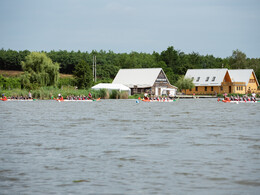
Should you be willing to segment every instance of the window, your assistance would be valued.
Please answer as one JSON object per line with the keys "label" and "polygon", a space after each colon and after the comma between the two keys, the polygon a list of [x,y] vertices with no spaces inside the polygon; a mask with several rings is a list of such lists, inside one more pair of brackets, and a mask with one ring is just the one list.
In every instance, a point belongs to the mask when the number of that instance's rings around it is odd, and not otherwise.
{"label": "window", "polygon": [[207,91],[207,87],[205,87],[205,91]]}
{"label": "window", "polygon": [[207,76],[205,81],[207,82],[209,80],[209,76],[208,78]]}
{"label": "window", "polygon": [[211,91],[213,91],[213,89],[215,88],[211,87]]}
{"label": "window", "polygon": [[191,78],[193,82],[194,78],[194,77]]}
{"label": "window", "polygon": [[214,76],[212,79],[212,81],[215,81],[216,77]]}
{"label": "window", "polygon": [[196,87],[195,90],[198,91],[198,87]]}
{"label": "window", "polygon": [[250,79],[249,82],[250,83],[254,83],[256,81],[254,79]]}
{"label": "window", "polygon": [[239,87],[237,87],[237,90],[239,90]]}
{"label": "window", "polygon": [[221,86],[221,91],[223,91],[223,86]]}
{"label": "window", "polygon": [[189,89],[189,91],[192,91],[192,89]]}
{"label": "window", "polygon": [[243,86],[241,86],[241,90],[243,90]]}
{"label": "window", "polygon": [[199,76],[196,81],[197,83],[200,79],[200,78]]}

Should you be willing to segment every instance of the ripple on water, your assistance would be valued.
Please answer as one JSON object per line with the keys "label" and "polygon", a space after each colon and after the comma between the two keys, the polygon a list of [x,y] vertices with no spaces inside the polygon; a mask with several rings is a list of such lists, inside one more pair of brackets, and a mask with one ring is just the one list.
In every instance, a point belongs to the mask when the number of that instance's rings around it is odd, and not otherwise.
{"label": "ripple on water", "polygon": [[253,186],[257,187],[260,186],[260,181],[246,180],[241,180],[239,181],[235,181],[236,184],[248,186]]}

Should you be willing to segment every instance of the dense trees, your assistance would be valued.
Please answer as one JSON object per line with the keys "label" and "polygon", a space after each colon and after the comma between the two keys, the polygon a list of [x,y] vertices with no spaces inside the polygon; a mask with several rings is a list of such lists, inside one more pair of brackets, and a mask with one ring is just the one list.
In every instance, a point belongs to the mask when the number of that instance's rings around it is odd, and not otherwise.
{"label": "dense trees", "polygon": [[[128,53],[115,53],[112,51],[107,52],[103,50],[90,52],[70,51],[63,50],[46,52],[46,54],[52,61],[60,64],[60,73],[73,74],[76,65],[80,63],[83,59],[87,64],[92,65],[93,54],[95,55],[97,60],[97,76],[99,82],[111,82],[120,68],[149,68],[162,67],[172,85],[175,84],[181,75],[184,75],[188,69],[197,68],[222,68],[222,67],[231,69],[244,68],[253,68],[259,80],[260,80],[260,58],[247,58],[245,54],[238,50],[234,50],[230,57],[224,58],[217,58],[212,55],[203,56],[195,52],[188,54],[175,49],[172,45],[165,50],[160,53],[154,52],[151,54],[134,52]],[[25,57],[32,52],[27,50],[23,51],[6,50],[2,49],[0,51],[0,70],[22,70],[21,61],[25,61]]]}
{"label": "dense trees", "polygon": [[232,69],[241,69],[245,68],[247,64],[246,55],[247,54],[245,54],[239,50],[234,50],[231,57],[230,56],[229,62]]}
{"label": "dense trees", "polygon": [[22,88],[23,87],[31,89],[44,86],[54,86],[56,85],[58,81],[59,69],[59,65],[57,62],[53,63],[51,59],[47,57],[45,53],[32,52],[32,53],[25,57],[25,61],[22,61],[21,63],[24,73],[21,77]]}
{"label": "dense trees", "polygon": [[87,89],[91,87],[93,82],[93,76],[92,71],[89,65],[83,60],[82,60],[75,66],[74,77],[75,75],[76,84],[79,89]]}

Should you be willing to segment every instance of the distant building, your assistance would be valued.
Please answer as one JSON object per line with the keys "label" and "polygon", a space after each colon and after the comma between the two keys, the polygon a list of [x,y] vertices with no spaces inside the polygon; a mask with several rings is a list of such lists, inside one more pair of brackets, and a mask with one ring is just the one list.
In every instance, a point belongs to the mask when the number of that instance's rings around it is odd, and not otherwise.
{"label": "distant building", "polygon": [[[258,81],[254,72],[253,69],[241,69],[237,70],[219,69],[188,69],[186,73],[185,78],[192,78],[195,86],[192,90],[186,90],[186,94],[213,94],[234,93],[244,94],[249,93],[256,92],[259,85]],[[181,91],[185,93],[185,90]]]}
{"label": "distant building", "polygon": [[143,69],[120,69],[115,78],[113,82],[113,84],[122,84],[130,88],[131,90],[131,94],[140,94],[147,93],[151,95],[159,96],[166,95],[171,96],[175,96],[177,91],[177,87],[171,85],[167,78],[167,77],[162,68],[147,68]]}
{"label": "distant building", "polygon": [[232,83],[232,93],[246,94],[247,93],[256,93],[259,85],[257,78],[253,69],[239,69],[235,70],[230,70],[228,71],[230,75]]}

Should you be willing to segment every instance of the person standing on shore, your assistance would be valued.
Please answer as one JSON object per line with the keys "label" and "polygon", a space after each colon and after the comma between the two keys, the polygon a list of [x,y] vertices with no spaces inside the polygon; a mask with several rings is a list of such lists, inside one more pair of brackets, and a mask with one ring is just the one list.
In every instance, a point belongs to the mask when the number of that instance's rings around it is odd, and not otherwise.
{"label": "person standing on shore", "polygon": [[252,100],[255,101],[256,101],[256,95],[253,91],[252,96]]}
{"label": "person standing on shore", "polygon": [[29,91],[28,95],[28,99],[32,99],[32,95],[30,91]]}

